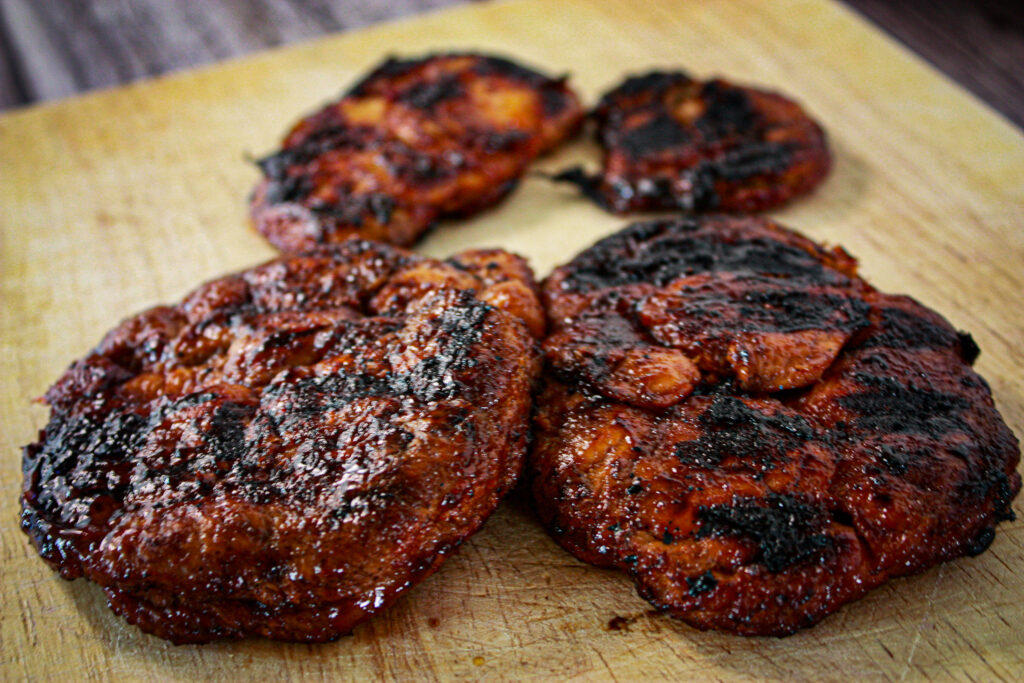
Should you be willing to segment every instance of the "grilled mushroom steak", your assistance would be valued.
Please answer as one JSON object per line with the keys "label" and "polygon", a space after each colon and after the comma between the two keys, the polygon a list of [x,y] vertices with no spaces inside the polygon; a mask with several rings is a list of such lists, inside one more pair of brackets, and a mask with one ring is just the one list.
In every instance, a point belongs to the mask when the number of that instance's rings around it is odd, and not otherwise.
{"label": "grilled mushroom steak", "polygon": [[203,285],[175,306],[158,306],[126,320],[52,386],[45,397],[52,409],[48,425],[25,451],[22,526],[43,558],[67,579],[84,576],[104,587],[112,609],[147,632],[181,643],[256,635],[285,640],[324,641],[344,634],[437,569],[483,523],[519,476],[527,437],[531,386],[538,367],[534,336],[543,332],[543,317],[528,266],[519,258],[500,251],[466,253],[443,263],[374,242],[353,240],[277,260]]}
{"label": "grilled mushroom steak", "polygon": [[626,570],[646,600],[695,626],[753,635],[784,635],[812,624],[892,577],[916,573],[948,559],[984,552],[999,521],[1013,518],[1011,503],[1020,488],[1018,443],[995,409],[987,383],[970,368],[979,351],[970,337],[912,299],[878,292],[856,275],[855,261],[840,249],[828,250],[766,219],[712,216],[635,224],[585,251],[547,278],[542,293],[553,328],[543,347],[548,371],[536,414],[537,435],[530,466],[536,509],[556,540],[583,561]]}
{"label": "grilled mushroom steak", "polygon": [[259,161],[265,177],[253,194],[250,211],[256,228],[275,246],[285,251],[295,251],[357,235],[400,245],[412,245],[438,218],[475,213],[498,202],[516,185],[530,161],[577,132],[583,117],[581,105],[562,79],[552,79],[504,59],[472,54],[445,54],[410,60],[388,59],[338,101],[299,122],[285,138],[281,151]]}
{"label": "grilled mushroom steak", "polygon": [[813,190],[826,176],[832,163],[823,130],[797,104],[778,94],[732,84],[720,79],[703,82],[693,79],[683,72],[655,72],[630,78],[602,98],[594,113],[598,125],[597,137],[604,149],[604,167],[597,176],[589,176],[577,167],[561,173],[557,179],[577,184],[585,194],[605,208],[616,213],[663,210],[752,212],[774,207]]}

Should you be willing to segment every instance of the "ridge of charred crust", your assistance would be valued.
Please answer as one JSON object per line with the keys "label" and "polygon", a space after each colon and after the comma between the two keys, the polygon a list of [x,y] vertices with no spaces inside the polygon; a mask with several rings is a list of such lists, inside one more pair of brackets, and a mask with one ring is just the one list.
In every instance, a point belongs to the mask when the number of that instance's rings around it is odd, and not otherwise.
{"label": "ridge of charred crust", "polygon": [[577,256],[559,284],[563,289],[585,293],[605,288],[641,283],[662,287],[681,277],[706,272],[747,272],[751,274],[803,279],[818,284],[846,284],[849,280],[845,271],[854,267],[851,258],[849,266],[833,263],[828,252],[798,235],[782,235],[770,221],[758,224],[755,229],[744,232],[730,229],[730,217],[710,216],[705,218],[684,217],[635,223],[600,241]]}
{"label": "ridge of charred crust", "polygon": [[730,504],[698,507],[700,525],[694,536],[697,540],[711,536],[737,536],[756,545],[758,550],[753,560],[764,566],[769,572],[778,573],[795,564],[818,559],[833,546],[833,539],[823,532],[828,520],[827,513],[813,505],[809,505],[792,496],[772,493],[765,498],[734,498]]}
{"label": "ridge of charred crust", "polygon": [[[412,75],[422,68],[424,64],[434,61],[461,58],[472,60],[472,71],[480,75],[497,75],[517,81],[535,88],[544,88],[552,86],[553,79],[504,57],[468,52],[459,52],[439,52],[429,53],[421,57],[404,59],[394,56],[390,56],[346,92],[345,96],[364,96],[375,92],[381,83]],[[424,84],[414,83],[412,89],[422,88]]]}
{"label": "ridge of charred crust", "polygon": [[[981,553],[992,543],[998,521],[1013,518],[1012,502],[1020,490],[1019,444],[994,406],[988,384],[970,368],[979,351],[972,338],[911,298],[880,293],[856,275],[856,262],[840,249],[828,250],[764,218],[710,215],[636,223],[595,244],[552,272],[541,289],[553,328],[543,347],[548,370],[535,412],[536,439],[530,458],[531,485],[538,514],[560,544],[585,562],[622,569],[632,577],[642,598],[695,626],[752,635],[785,635],[811,625],[890,578],[919,572],[946,560]],[[630,378],[645,385],[647,393],[623,391]],[[686,385],[677,378],[696,371]]]}
{"label": "ridge of charred crust", "polygon": [[713,469],[721,466],[729,458],[739,459],[767,470],[780,461],[788,460],[788,453],[814,437],[813,426],[803,416],[783,413],[768,415],[752,408],[736,397],[719,394],[714,396],[710,404],[697,417],[702,430],[696,439],[675,444],[672,454],[682,463],[690,467]]}
{"label": "ridge of charred crust", "polygon": [[496,250],[456,255],[462,269],[370,241],[353,240],[276,260],[202,285],[176,306],[157,307],[125,320],[46,392],[52,416],[36,442],[25,447],[21,525],[43,558],[68,579],[84,575],[104,588],[115,611],[147,631],[179,643],[253,635],[319,642],[337,637],[380,610],[432,571],[483,523],[518,477],[525,448],[531,390],[538,368],[533,333],[543,319],[530,269],[520,258]]}

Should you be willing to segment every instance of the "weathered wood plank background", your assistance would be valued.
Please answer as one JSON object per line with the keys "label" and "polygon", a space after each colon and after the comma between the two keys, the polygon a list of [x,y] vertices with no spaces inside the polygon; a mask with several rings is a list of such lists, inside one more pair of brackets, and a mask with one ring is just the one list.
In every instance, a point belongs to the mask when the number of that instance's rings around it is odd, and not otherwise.
{"label": "weathered wood plank background", "polygon": [[[461,0],[207,0],[199,1],[133,0],[0,0],[0,109],[63,97],[96,88],[109,87],[268,48],[465,2]],[[866,16],[1020,126],[1024,126],[1024,3],[1020,0],[844,0],[847,4]]]}

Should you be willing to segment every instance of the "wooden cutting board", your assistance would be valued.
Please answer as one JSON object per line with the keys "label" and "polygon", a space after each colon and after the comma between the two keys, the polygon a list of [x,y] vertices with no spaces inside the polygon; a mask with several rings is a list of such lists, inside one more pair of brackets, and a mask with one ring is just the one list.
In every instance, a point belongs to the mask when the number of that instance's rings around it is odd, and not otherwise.
{"label": "wooden cutting board", "polygon": [[[505,53],[553,72],[570,72],[588,102],[628,73],[658,65],[683,65],[698,75],[719,74],[779,88],[803,102],[828,128],[837,160],[835,172],[815,195],[777,214],[782,221],[820,240],[842,244],[862,260],[864,274],[882,289],[911,294],[974,334],[983,351],[977,368],[991,383],[998,407],[1017,434],[1024,434],[1024,144],[1020,132],[848,11],[826,1],[654,2],[527,0],[471,6],[267,53],[193,72],[0,117],[0,378],[0,678],[125,680],[539,678],[805,679],[1020,678],[1024,669],[1024,522],[1003,524],[989,552],[893,582],[810,629],[785,639],[742,638],[698,631],[651,612],[622,574],[584,566],[547,539],[519,492],[441,570],[389,610],[335,643],[313,646],[254,641],[179,647],[140,633],[107,610],[100,590],[84,581],[64,583],[37,558],[17,526],[21,448],[46,421],[46,409],[30,401],[123,316],[158,302],[173,301],[202,281],[271,257],[272,251],[246,224],[245,198],[258,173],[246,158],[271,151],[291,121],[337,94],[359,74],[391,52],[414,55],[433,49],[476,48]],[[499,245],[527,255],[540,275],[623,223],[540,178],[529,178],[501,208],[464,223],[442,225],[420,248],[439,257],[466,246]],[[593,145],[581,141],[540,164],[546,170],[597,159]]]}

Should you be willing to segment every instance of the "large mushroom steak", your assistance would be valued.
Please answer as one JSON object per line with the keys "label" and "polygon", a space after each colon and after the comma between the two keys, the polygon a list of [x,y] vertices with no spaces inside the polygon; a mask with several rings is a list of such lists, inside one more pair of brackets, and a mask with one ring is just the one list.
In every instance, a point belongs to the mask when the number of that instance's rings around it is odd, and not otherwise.
{"label": "large mushroom steak", "polygon": [[979,351],[971,338],[911,298],[880,293],[857,276],[855,261],[841,249],[828,250],[764,218],[713,215],[635,224],[589,248],[548,277],[541,292],[553,327],[543,346],[547,372],[536,410],[536,441],[529,466],[537,511],[556,540],[582,560],[627,571],[646,600],[695,626],[747,634],[784,635],[814,623],[892,577],[911,574],[956,557],[981,553],[991,544],[997,522],[1013,518],[1011,503],[1021,486],[1018,443],[996,410],[987,383],[970,368]]}
{"label": "large mushroom steak", "polygon": [[556,177],[578,185],[584,193],[607,210],[617,213],[666,210],[751,212],[771,208],[812,191],[826,176],[832,163],[823,129],[798,104],[780,94],[716,79],[701,82],[680,71],[657,71],[629,78],[602,97],[594,112],[598,139],[605,153],[601,172],[592,176],[575,167]]}
{"label": "large mushroom steak", "polygon": [[351,89],[344,97],[299,122],[287,135],[280,151],[259,161],[265,176],[252,195],[251,213],[255,227],[277,248],[291,252],[357,235],[404,246],[412,244],[436,221],[447,216],[468,215],[495,204],[515,186],[531,161],[578,131],[584,110],[563,79],[553,79],[502,58],[466,53],[452,53],[407,60],[389,59]]}
{"label": "large mushroom steak", "polygon": [[86,357],[74,363],[46,394],[52,416],[36,442],[25,448],[22,525],[43,558],[66,578],[85,576],[103,587],[113,610],[144,630],[179,643],[256,635],[296,641],[329,641],[383,608],[431,573],[484,522],[520,475],[529,425],[530,393],[538,366],[535,337],[543,332],[543,318],[530,270],[521,259],[501,251],[474,251],[440,263],[380,243],[354,240],[278,260],[204,284],[175,306],[156,307],[123,321]]}

